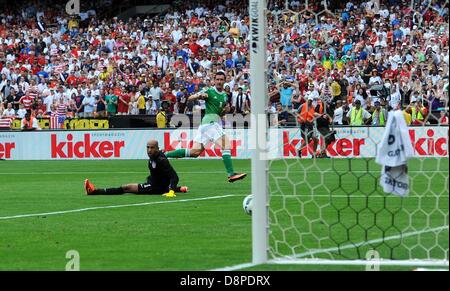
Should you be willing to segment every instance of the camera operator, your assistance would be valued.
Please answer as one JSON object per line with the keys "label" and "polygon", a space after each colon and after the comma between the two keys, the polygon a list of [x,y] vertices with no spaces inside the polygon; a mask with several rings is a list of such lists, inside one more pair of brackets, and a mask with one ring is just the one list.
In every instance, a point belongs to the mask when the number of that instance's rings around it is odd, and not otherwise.
{"label": "camera operator", "polygon": [[316,117],[316,124],[317,130],[324,140],[324,144],[321,146],[320,152],[317,156],[317,158],[330,158],[326,153],[327,148],[331,143],[335,141],[335,131],[330,130],[330,125],[333,120],[330,115],[329,106],[321,100],[318,100],[318,103],[316,107],[316,112],[320,115]]}
{"label": "camera operator", "polygon": [[386,123],[388,114],[386,109],[381,105],[380,101],[376,101],[375,104],[374,102],[375,108],[372,114],[372,125],[377,126],[384,126]]}

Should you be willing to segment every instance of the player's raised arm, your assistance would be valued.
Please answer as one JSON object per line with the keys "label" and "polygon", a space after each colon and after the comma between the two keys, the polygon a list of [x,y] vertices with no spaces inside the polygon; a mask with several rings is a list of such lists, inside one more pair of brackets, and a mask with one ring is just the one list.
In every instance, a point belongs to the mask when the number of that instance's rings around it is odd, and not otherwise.
{"label": "player's raised arm", "polygon": [[204,100],[208,98],[208,94],[206,92],[200,91],[202,92],[199,92],[190,96],[188,99],[188,101],[194,101],[199,99],[203,99]]}

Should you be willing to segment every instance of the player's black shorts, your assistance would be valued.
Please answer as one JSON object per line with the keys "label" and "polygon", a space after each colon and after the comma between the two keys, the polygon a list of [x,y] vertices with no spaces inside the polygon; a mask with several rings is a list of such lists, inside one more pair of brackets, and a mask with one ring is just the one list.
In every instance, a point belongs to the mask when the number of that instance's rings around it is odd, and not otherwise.
{"label": "player's black shorts", "polygon": [[313,138],[314,130],[313,124],[308,122],[307,122],[300,124],[301,134],[302,138],[306,141],[308,142]]}
{"label": "player's black shorts", "polygon": [[138,184],[138,190],[139,194],[145,194],[150,195],[154,194],[154,195],[167,193],[169,190],[169,186],[165,187],[157,185],[153,185],[149,182],[145,182],[147,183]]}

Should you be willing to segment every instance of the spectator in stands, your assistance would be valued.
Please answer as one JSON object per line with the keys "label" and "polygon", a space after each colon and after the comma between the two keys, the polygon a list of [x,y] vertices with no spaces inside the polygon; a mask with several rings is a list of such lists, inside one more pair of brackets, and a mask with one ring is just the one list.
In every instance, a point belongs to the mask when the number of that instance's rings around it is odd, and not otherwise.
{"label": "spectator in stands", "polygon": [[308,85],[308,89],[305,93],[304,98],[300,96],[296,101],[299,105],[299,106],[305,102],[305,100],[307,100],[311,98],[314,100],[319,99],[320,96],[319,93],[312,82]]}
{"label": "spectator in stands", "polygon": [[108,88],[106,92],[107,92],[107,95],[105,96],[106,108],[107,116],[110,117],[116,115],[117,111],[118,101],[118,97]]}
{"label": "spectator in stands", "polygon": [[427,111],[425,107],[423,105],[422,100],[419,99],[418,101],[412,102],[411,111],[412,125],[424,125],[425,123],[425,118],[427,115]]}
{"label": "spectator in stands", "polygon": [[344,114],[343,110],[342,101],[340,100],[339,99],[336,103],[336,107],[334,111],[333,122],[333,124],[338,125],[343,125],[343,118]]}
{"label": "spectator in stands", "polygon": [[75,108],[75,115],[77,118],[81,118],[84,117],[84,104],[83,106],[84,95],[81,95],[81,89],[79,94],[75,96],[74,102]]}
{"label": "spectator in stands", "polygon": [[248,98],[247,94],[244,94],[243,89],[242,87],[238,87],[238,91],[233,104],[232,105],[234,109],[233,115],[234,114],[245,114],[246,110],[247,107],[248,109],[248,105],[246,105],[248,101],[247,98]]}
{"label": "spectator in stands", "polygon": [[333,100],[333,102],[336,102],[337,100],[341,100],[342,89],[339,80],[338,82],[338,77],[335,77],[333,81],[330,86],[331,88],[331,93]]}
{"label": "spectator in stands", "polygon": [[131,95],[130,103],[128,113],[130,115],[137,115],[139,114],[138,107],[138,96],[136,96],[136,92],[133,91]]}
{"label": "spectator in stands", "polygon": [[25,116],[27,112],[28,111],[24,108],[24,104],[19,104],[19,110],[16,111],[16,117],[20,119],[23,119]]}
{"label": "spectator in stands", "polygon": [[375,101],[374,103],[375,107],[373,112],[372,115],[372,125],[377,126],[383,126],[386,124],[387,118],[387,113],[386,109],[381,106],[381,102],[379,101]]}
{"label": "spectator in stands", "polygon": [[447,113],[445,110],[441,110],[440,112],[439,125],[448,125],[449,123]]}
{"label": "spectator in stands", "polygon": [[411,111],[412,113],[412,111],[410,106],[409,106],[403,110],[403,112],[406,123],[408,126],[411,125],[412,121]]}
{"label": "spectator in stands", "polygon": [[143,90],[141,90],[139,96],[137,100],[137,105],[138,113],[141,115],[145,115],[146,113],[146,108],[145,91]]}
{"label": "spectator in stands", "polygon": [[94,111],[94,116],[97,118],[102,118],[106,116],[106,107],[105,92],[102,90],[99,96],[96,96],[96,102],[95,100],[96,105]]}
{"label": "spectator in stands", "polygon": [[30,114],[32,113],[28,111],[25,115],[21,122],[21,130],[24,131],[31,131],[40,130],[40,128],[37,119]]}
{"label": "spectator in stands", "polygon": [[[224,70],[231,90],[235,83],[243,87],[244,95],[251,86],[244,72],[249,69],[250,43],[248,36],[249,23],[246,3],[235,0],[217,0],[207,8],[198,4],[191,9],[186,9],[182,6],[174,7],[162,18],[130,18],[127,22],[101,18],[93,14],[86,15],[86,21],[77,21],[66,14],[63,9],[44,8],[38,22],[35,14],[16,13],[21,7],[5,10],[1,26],[1,65],[0,95],[3,92],[3,102],[13,102],[13,109],[18,110],[20,98],[26,95],[32,98],[47,98],[50,89],[57,88],[56,101],[62,93],[67,101],[72,94],[85,97],[89,88],[94,98],[100,95],[97,90],[112,88],[118,98],[117,114],[128,114],[136,96],[128,95],[132,86],[138,91],[168,83],[172,92],[175,83],[185,85],[191,95],[196,87],[211,86],[208,80],[218,70]],[[396,99],[400,93],[404,110],[415,98],[430,99],[424,106],[430,114],[424,117],[423,125],[429,123],[432,116],[438,120],[440,104],[448,104],[448,88],[448,48],[448,9],[444,0],[437,0],[427,9],[418,2],[406,4],[398,1],[388,2],[378,15],[365,8],[367,3],[344,3],[328,6],[332,13],[320,18],[316,26],[314,16],[302,12],[299,17],[283,14],[283,1],[270,1],[267,31],[270,73],[272,79],[283,92],[282,104],[297,107],[308,98],[304,93],[312,82],[325,102],[332,96],[330,107],[334,111],[339,100],[351,103],[358,98],[364,110],[373,105],[366,93],[367,87],[376,102],[378,96],[372,85],[381,86],[389,80],[393,94]],[[317,16],[324,7],[316,1],[310,0],[310,8]],[[295,93],[292,87],[285,91],[282,84],[286,79],[299,86]],[[163,93],[150,92],[159,109]],[[305,9],[298,1],[290,1],[292,9]],[[421,22],[412,16],[422,10],[426,11]],[[186,108],[176,92],[176,108]],[[15,90],[17,101],[10,100],[11,90]],[[336,14],[335,7],[348,9]],[[99,88],[90,88],[91,84],[98,84]],[[408,94],[416,91],[424,94]],[[16,34],[18,26],[22,32]]]}
{"label": "spectator in stands", "polygon": [[166,102],[168,105],[168,111],[172,113],[174,112],[174,107],[177,101],[176,97],[173,94],[170,89],[171,88],[165,88],[163,91],[163,95],[162,102]]}
{"label": "spectator in stands", "polygon": [[280,103],[279,102],[276,106],[276,114],[272,115],[275,117],[272,122],[275,127],[285,127],[287,124],[289,116],[288,112],[286,111]]}
{"label": "spectator in stands", "polygon": [[355,100],[354,105],[350,109],[346,116],[350,119],[350,125],[353,126],[360,126],[365,124],[369,121],[371,117],[370,113],[365,110],[365,109],[361,107],[361,103],[360,100]]}
{"label": "spectator in stands", "polygon": [[12,106],[12,103],[7,103],[7,107],[3,112],[3,113],[1,117],[6,118],[4,117],[9,118],[14,118],[16,115],[16,113]]}
{"label": "spectator in stands", "polygon": [[118,115],[124,115],[128,114],[131,98],[131,92],[127,92],[127,93],[120,95],[118,99]]}
{"label": "spectator in stands", "polygon": [[83,117],[87,118],[91,118],[94,116],[95,104],[96,101],[92,94],[91,90],[87,90],[86,97],[83,99],[84,115]]}
{"label": "spectator in stands", "polygon": [[159,109],[160,105],[160,102],[163,96],[163,92],[161,88],[159,87],[159,83],[154,81],[153,86],[149,91],[150,95],[152,95],[154,101],[158,109]]}
{"label": "spectator in stands", "polygon": [[285,110],[291,110],[292,108],[292,103],[295,91],[296,88],[298,93],[298,86],[287,81],[285,81],[280,84],[282,87],[277,89],[280,93],[281,103]]}
{"label": "spectator in stands", "polygon": [[153,98],[150,94],[146,102],[146,114],[149,115],[155,115],[159,112],[158,111],[156,104],[153,100]]}

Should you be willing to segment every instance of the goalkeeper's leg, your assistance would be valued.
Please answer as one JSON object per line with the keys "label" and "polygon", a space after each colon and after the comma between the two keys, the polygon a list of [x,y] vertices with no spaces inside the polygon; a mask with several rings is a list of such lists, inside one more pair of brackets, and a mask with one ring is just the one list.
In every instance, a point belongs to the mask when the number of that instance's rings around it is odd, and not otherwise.
{"label": "goalkeeper's leg", "polygon": [[[85,181],[85,189],[87,195],[121,195],[127,193],[135,194],[139,194],[156,195],[165,193],[164,187],[155,187],[149,183],[135,184],[131,184],[125,185],[115,188],[103,188],[95,189],[95,187],[87,178]],[[188,187],[186,186],[176,187],[175,192],[180,193],[188,193]]]}
{"label": "goalkeeper's leg", "polygon": [[84,184],[86,193],[88,195],[121,195],[125,193],[133,193],[138,194],[139,190],[138,184],[131,184],[122,186],[115,188],[102,188],[96,189],[94,185],[87,179],[86,179]]}

